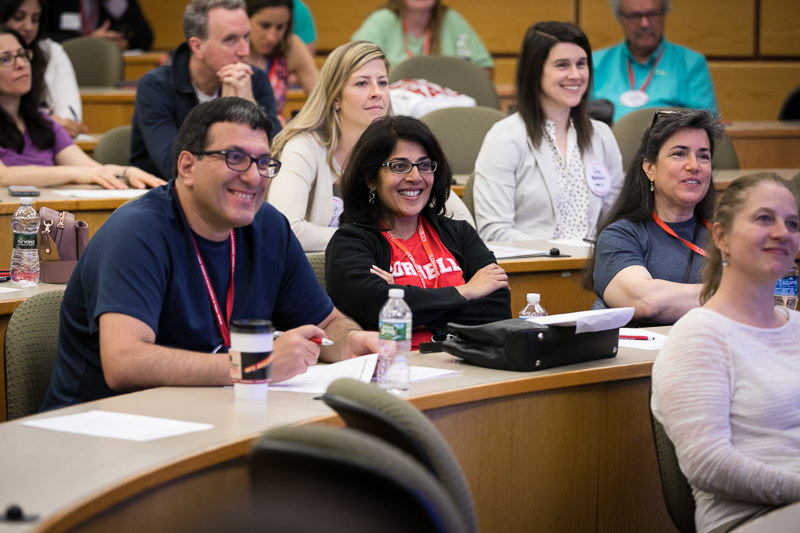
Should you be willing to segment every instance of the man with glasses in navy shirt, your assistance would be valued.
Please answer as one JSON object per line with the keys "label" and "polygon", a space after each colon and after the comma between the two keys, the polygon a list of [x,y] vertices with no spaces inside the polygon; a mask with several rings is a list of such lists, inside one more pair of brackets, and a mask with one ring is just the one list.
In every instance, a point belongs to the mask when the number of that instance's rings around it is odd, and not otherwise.
{"label": "man with glasses in navy shirt", "polygon": [[705,109],[712,113],[717,111],[716,100],[708,66],[703,55],[682,46],[668,42],[663,36],[664,20],[670,8],[670,0],[610,0],[611,9],[619,22],[625,38],[623,42],[611,47],[593,52],[594,76],[593,99],[607,99],[614,104],[614,123],[626,114],[637,109],[649,107],[677,107]]}
{"label": "man with glasses in navy shirt", "polygon": [[[82,255],[65,292],[62,306],[57,359],[43,407],[44,411],[135,390],[168,385],[224,385],[230,383],[230,365],[226,351],[230,343],[229,325],[236,319],[269,318],[277,329],[286,331],[274,343],[272,381],[281,381],[303,372],[320,357],[329,362],[378,351],[377,332],[365,332],[336,309],[321,287],[286,219],[264,200],[271,180],[276,178],[280,163],[270,157],[268,137],[271,125],[263,111],[249,100],[228,96],[198,106],[189,113],[175,140],[176,178],[117,210],[97,232]],[[322,347],[311,338],[331,338],[335,345]]]}

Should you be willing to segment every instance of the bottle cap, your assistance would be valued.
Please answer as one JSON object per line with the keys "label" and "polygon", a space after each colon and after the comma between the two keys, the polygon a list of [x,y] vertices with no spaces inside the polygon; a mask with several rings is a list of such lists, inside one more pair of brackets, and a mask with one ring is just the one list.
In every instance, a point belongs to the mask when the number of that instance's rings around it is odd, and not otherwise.
{"label": "bottle cap", "polygon": [[21,197],[20,200],[20,204],[23,205],[32,205],[32,198],[28,197]]}
{"label": "bottle cap", "polygon": [[396,288],[394,288],[389,290],[388,296],[391,298],[403,298],[404,296],[404,289]]}
{"label": "bottle cap", "polygon": [[540,300],[540,294],[538,293],[527,293],[527,299],[528,303],[538,303]]}

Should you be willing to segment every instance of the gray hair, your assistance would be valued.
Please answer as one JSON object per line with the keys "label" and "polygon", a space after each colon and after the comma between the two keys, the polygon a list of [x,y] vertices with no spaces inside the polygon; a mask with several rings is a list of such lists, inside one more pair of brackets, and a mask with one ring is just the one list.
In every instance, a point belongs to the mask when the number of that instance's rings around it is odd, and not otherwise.
{"label": "gray hair", "polygon": [[196,37],[202,40],[208,39],[208,14],[212,9],[220,7],[229,10],[236,10],[240,9],[246,11],[246,7],[245,0],[193,0],[185,7],[183,18],[183,29],[185,37],[187,41],[192,37]]}
{"label": "gray hair", "polygon": [[[609,0],[609,4],[613,14],[619,21],[620,17],[620,8],[621,0]],[[661,6],[664,13],[665,14],[669,12],[671,7],[671,0],[661,0]]]}

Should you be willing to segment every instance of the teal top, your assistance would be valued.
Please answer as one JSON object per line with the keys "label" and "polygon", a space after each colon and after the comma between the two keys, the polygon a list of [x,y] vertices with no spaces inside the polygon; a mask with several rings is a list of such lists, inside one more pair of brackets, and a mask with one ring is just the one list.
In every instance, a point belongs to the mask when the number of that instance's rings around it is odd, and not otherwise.
{"label": "teal top", "polygon": [[645,81],[655,60],[663,49],[663,54],[656,68],[652,81],[645,91],[649,97],[649,102],[641,107],[679,107],[705,109],[716,113],[717,107],[711,76],[704,56],[685,47],[668,42],[663,38],[661,44],[645,63],[638,63],[630,53],[626,41],[611,47],[595,51],[593,55],[594,72],[593,99],[609,99],[615,106],[613,121],[617,121],[626,114],[637,109],[623,105],[620,101],[620,96],[631,89],[628,77],[627,63],[629,58],[633,69],[636,89],[640,88]]}
{"label": "teal top", "polygon": [[293,33],[299,36],[304,43],[309,43],[316,40],[316,33],[312,16],[308,7],[301,0],[294,0],[293,5]]}
{"label": "teal top", "polygon": [[[442,22],[440,38],[440,55],[467,58],[479,66],[485,68],[493,68],[492,57],[478,36],[466,20],[451,8],[447,8]],[[383,8],[370,14],[364,21],[359,29],[352,36],[352,41],[363,40],[377,44],[383,51],[391,65],[395,66],[409,57],[404,46],[402,20],[389,9]],[[425,37],[418,38],[408,35],[408,48],[413,55],[422,55]]]}

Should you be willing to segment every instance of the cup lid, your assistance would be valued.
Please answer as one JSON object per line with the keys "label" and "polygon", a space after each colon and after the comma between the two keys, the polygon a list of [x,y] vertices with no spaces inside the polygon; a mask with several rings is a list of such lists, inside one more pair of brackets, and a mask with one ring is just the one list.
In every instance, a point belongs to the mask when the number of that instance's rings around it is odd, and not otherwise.
{"label": "cup lid", "polygon": [[270,320],[262,319],[239,319],[233,321],[231,329],[232,332],[241,333],[264,333],[273,332],[274,330],[273,326]]}

